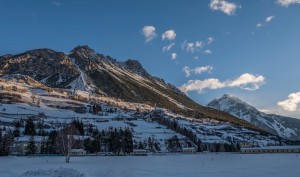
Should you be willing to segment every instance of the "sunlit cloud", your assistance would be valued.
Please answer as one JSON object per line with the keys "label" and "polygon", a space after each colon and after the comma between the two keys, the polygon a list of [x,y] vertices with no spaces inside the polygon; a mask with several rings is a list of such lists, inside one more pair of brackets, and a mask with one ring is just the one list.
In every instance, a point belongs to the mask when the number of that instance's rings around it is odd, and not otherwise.
{"label": "sunlit cloud", "polygon": [[234,15],[236,10],[241,7],[235,4],[236,3],[231,3],[225,0],[211,0],[210,5],[209,3],[210,9],[212,9],[214,11],[220,11],[228,15]]}
{"label": "sunlit cloud", "polygon": [[276,104],[285,110],[291,112],[293,112],[297,110],[298,106],[298,105],[300,102],[300,92],[295,92],[297,93],[293,93],[289,94],[287,99],[279,102]]}
{"label": "sunlit cloud", "polygon": [[171,30],[165,31],[162,35],[162,40],[171,40],[169,41],[175,40],[176,36],[176,34],[174,30],[172,28]]}
{"label": "sunlit cloud", "polygon": [[282,6],[287,7],[293,4],[300,4],[300,0],[277,0],[276,3]]}
{"label": "sunlit cloud", "polygon": [[147,43],[151,41],[157,37],[156,30],[154,26],[144,26],[142,30],[142,34],[144,35],[145,39],[145,43]]}
{"label": "sunlit cloud", "polygon": [[227,88],[237,87],[246,90],[253,91],[258,89],[265,83],[265,79],[266,78],[261,75],[255,75],[248,73],[246,73],[233,80],[228,80],[223,82],[216,78],[211,78],[203,80],[190,80],[185,84],[180,87],[180,90],[184,92],[185,93],[187,93],[191,91],[197,91],[200,93],[207,89],[211,89],[212,90],[224,88],[229,87]]}

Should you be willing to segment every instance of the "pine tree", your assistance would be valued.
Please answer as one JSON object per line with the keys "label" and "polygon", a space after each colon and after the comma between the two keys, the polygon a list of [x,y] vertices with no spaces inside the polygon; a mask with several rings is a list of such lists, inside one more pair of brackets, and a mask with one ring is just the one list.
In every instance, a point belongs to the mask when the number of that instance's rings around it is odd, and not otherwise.
{"label": "pine tree", "polygon": [[92,149],[91,140],[90,138],[85,138],[87,139],[84,139],[83,145],[85,150],[89,153],[91,153]]}
{"label": "pine tree", "polygon": [[37,149],[34,138],[34,136],[31,136],[29,140],[28,145],[26,147],[26,155],[28,155],[35,154]]}
{"label": "pine tree", "polygon": [[127,154],[131,154],[129,153],[133,152],[133,136],[131,130],[128,128],[126,128],[124,134],[124,140],[123,145],[124,143],[124,148],[123,152]]}
{"label": "pine tree", "polygon": [[14,137],[20,137],[20,128],[21,126],[20,121],[16,121],[18,122],[15,122],[15,128],[13,134],[14,132]]}
{"label": "pine tree", "polygon": [[56,131],[54,130],[55,131],[51,131],[49,134],[46,146],[47,153],[50,154],[54,154],[56,153],[56,149],[57,137],[58,135]]}
{"label": "pine tree", "polygon": [[10,146],[14,145],[13,144],[13,140],[14,138],[13,133],[9,128],[6,132],[6,133],[2,138],[2,151],[0,153],[2,155],[9,155],[10,151]]}
{"label": "pine tree", "polygon": [[48,151],[47,146],[47,142],[44,136],[43,139],[41,143],[40,154],[47,154]]}
{"label": "pine tree", "polygon": [[36,132],[34,123],[32,118],[30,116],[26,121],[25,129],[24,133],[25,135],[29,135],[33,136],[36,135]]}

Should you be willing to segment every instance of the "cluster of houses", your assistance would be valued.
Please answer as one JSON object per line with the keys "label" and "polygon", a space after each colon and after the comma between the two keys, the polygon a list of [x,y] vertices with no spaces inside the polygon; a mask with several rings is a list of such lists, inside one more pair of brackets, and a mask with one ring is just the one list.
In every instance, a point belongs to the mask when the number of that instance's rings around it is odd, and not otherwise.
{"label": "cluster of houses", "polygon": [[[14,138],[14,142],[12,146],[10,147],[11,155],[26,155],[26,150],[31,138],[31,136],[30,136],[24,135],[26,136],[16,137]],[[40,136],[34,136],[34,140],[36,147],[36,152],[40,152],[41,150],[42,143],[46,140],[46,137]],[[78,148],[76,149],[71,149],[71,153],[70,151],[71,156],[83,156],[87,155],[87,151],[82,148]],[[105,140],[101,145],[101,153],[98,154],[101,155],[114,155],[113,153],[109,152],[108,147],[108,143],[105,143]],[[148,150],[144,149],[133,149],[133,151],[130,155],[141,156],[146,156],[149,152]],[[184,147],[177,153],[183,153],[187,154],[196,153],[197,151],[197,147]],[[78,139],[83,139],[87,137],[85,136],[79,136],[74,138]],[[122,155],[122,154],[123,153],[119,154]]]}

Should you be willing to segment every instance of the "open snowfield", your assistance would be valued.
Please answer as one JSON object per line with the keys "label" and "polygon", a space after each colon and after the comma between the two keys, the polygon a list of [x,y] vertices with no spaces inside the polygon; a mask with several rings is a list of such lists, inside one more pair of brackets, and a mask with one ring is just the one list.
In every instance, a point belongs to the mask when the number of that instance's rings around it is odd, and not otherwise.
{"label": "open snowfield", "polygon": [[261,177],[299,177],[300,171],[299,165],[300,161],[300,154],[265,154],[249,155],[224,153],[218,154],[177,155],[140,157],[130,156],[117,157],[105,156],[83,157],[71,157],[71,164],[66,164],[63,157],[0,157],[0,177],[88,177],[174,177]]}

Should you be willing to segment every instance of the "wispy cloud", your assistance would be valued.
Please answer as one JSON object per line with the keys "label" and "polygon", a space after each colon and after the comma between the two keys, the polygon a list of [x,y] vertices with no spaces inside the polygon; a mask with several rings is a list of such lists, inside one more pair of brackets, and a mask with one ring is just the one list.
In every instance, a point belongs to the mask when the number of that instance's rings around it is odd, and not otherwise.
{"label": "wispy cloud", "polygon": [[214,40],[214,38],[213,37],[209,37],[207,40],[207,44],[211,44]]}
{"label": "wispy cloud", "polygon": [[186,77],[188,77],[192,74],[191,73],[198,75],[196,74],[200,74],[206,72],[210,73],[213,69],[213,67],[208,65],[209,66],[205,66],[197,67],[193,69],[192,69],[187,66],[186,65],[183,69],[184,74],[185,72]]}
{"label": "wispy cloud", "polygon": [[297,110],[298,105],[300,102],[300,92],[295,92],[297,93],[292,93],[288,95],[288,99],[278,102],[277,105],[281,107],[285,110],[291,112],[293,112]]}
{"label": "wispy cloud", "polygon": [[174,30],[172,28],[171,30],[165,31],[162,35],[162,40],[166,40],[164,39],[171,40],[169,41],[175,40],[176,36],[176,34]]}
{"label": "wispy cloud", "polygon": [[186,39],[182,44],[181,46],[183,50],[186,50],[187,52],[194,53],[195,51],[199,51],[199,49],[203,48],[205,44],[203,41],[188,42]]}
{"label": "wispy cloud", "polygon": [[265,26],[269,23],[273,21],[275,17],[273,14],[272,16],[268,16],[265,20],[265,23],[259,23],[255,26],[258,28],[261,28]]}
{"label": "wispy cloud", "polygon": [[61,6],[61,3],[56,1],[52,1],[52,5],[59,7]]}
{"label": "wispy cloud", "polygon": [[265,78],[261,75],[255,75],[248,73],[246,73],[233,80],[228,80],[223,82],[218,79],[214,78],[211,78],[203,80],[190,80],[185,84],[180,87],[180,90],[186,93],[192,91],[197,91],[201,93],[206,89],[210,89],[214,90],[215,89],[219,89],[229,87],[237,87],[246,90],[256,90],[260,88],[265,82]]}
{"label": "wispy cloud", "polygon": [[265,20],[267,23],[272,21],[275,17],[276,16],[270,16],[265,19]]}
{"label": "wispy cloud", "polygon": [[156,30],[154,26],[144,26],[142,30],[142,34],[144,35],[145,39],[145,43],[147,43],[151,41],[157,37]]}
{"label": "wispy cloud", "polygon": [[204,54],[208,54],[206,55],[211,54],[212,54],[212,51],[209,49],[208,49],[204,51]]}
{"label": "wispy cloud", "polygon": [[300,0],[277,0],[276,3],[282,6],[287,7],[290,5],[295,4],[300,4]]}
{"label": "wispy cloud", "polygon": [[237,5],[238,4],[227,2],[229,1],[223,0],[211,0],[210,5],[209,3],[210,8],[214,11],[220,11],[228,15],[234,15],[236,10],[241,7]]}
{"label": "wispy cloud", "polygon": [[177,54],[176,53],[172,53],[171,56],[172,60],[176,60],[177,56]]}
{"label": "wispy cloud", "polygon": [[263,26],[263,24],[259,23],[255,26],[258,28],[264,27]]}
{"label": "wispy cloud", "polygon": [[170,45],[164,46],[162,50],[164,51],[168,51],[172,49],[171,48],[175,45],[175,42],[171,42],[173,43],[168,44]]}

